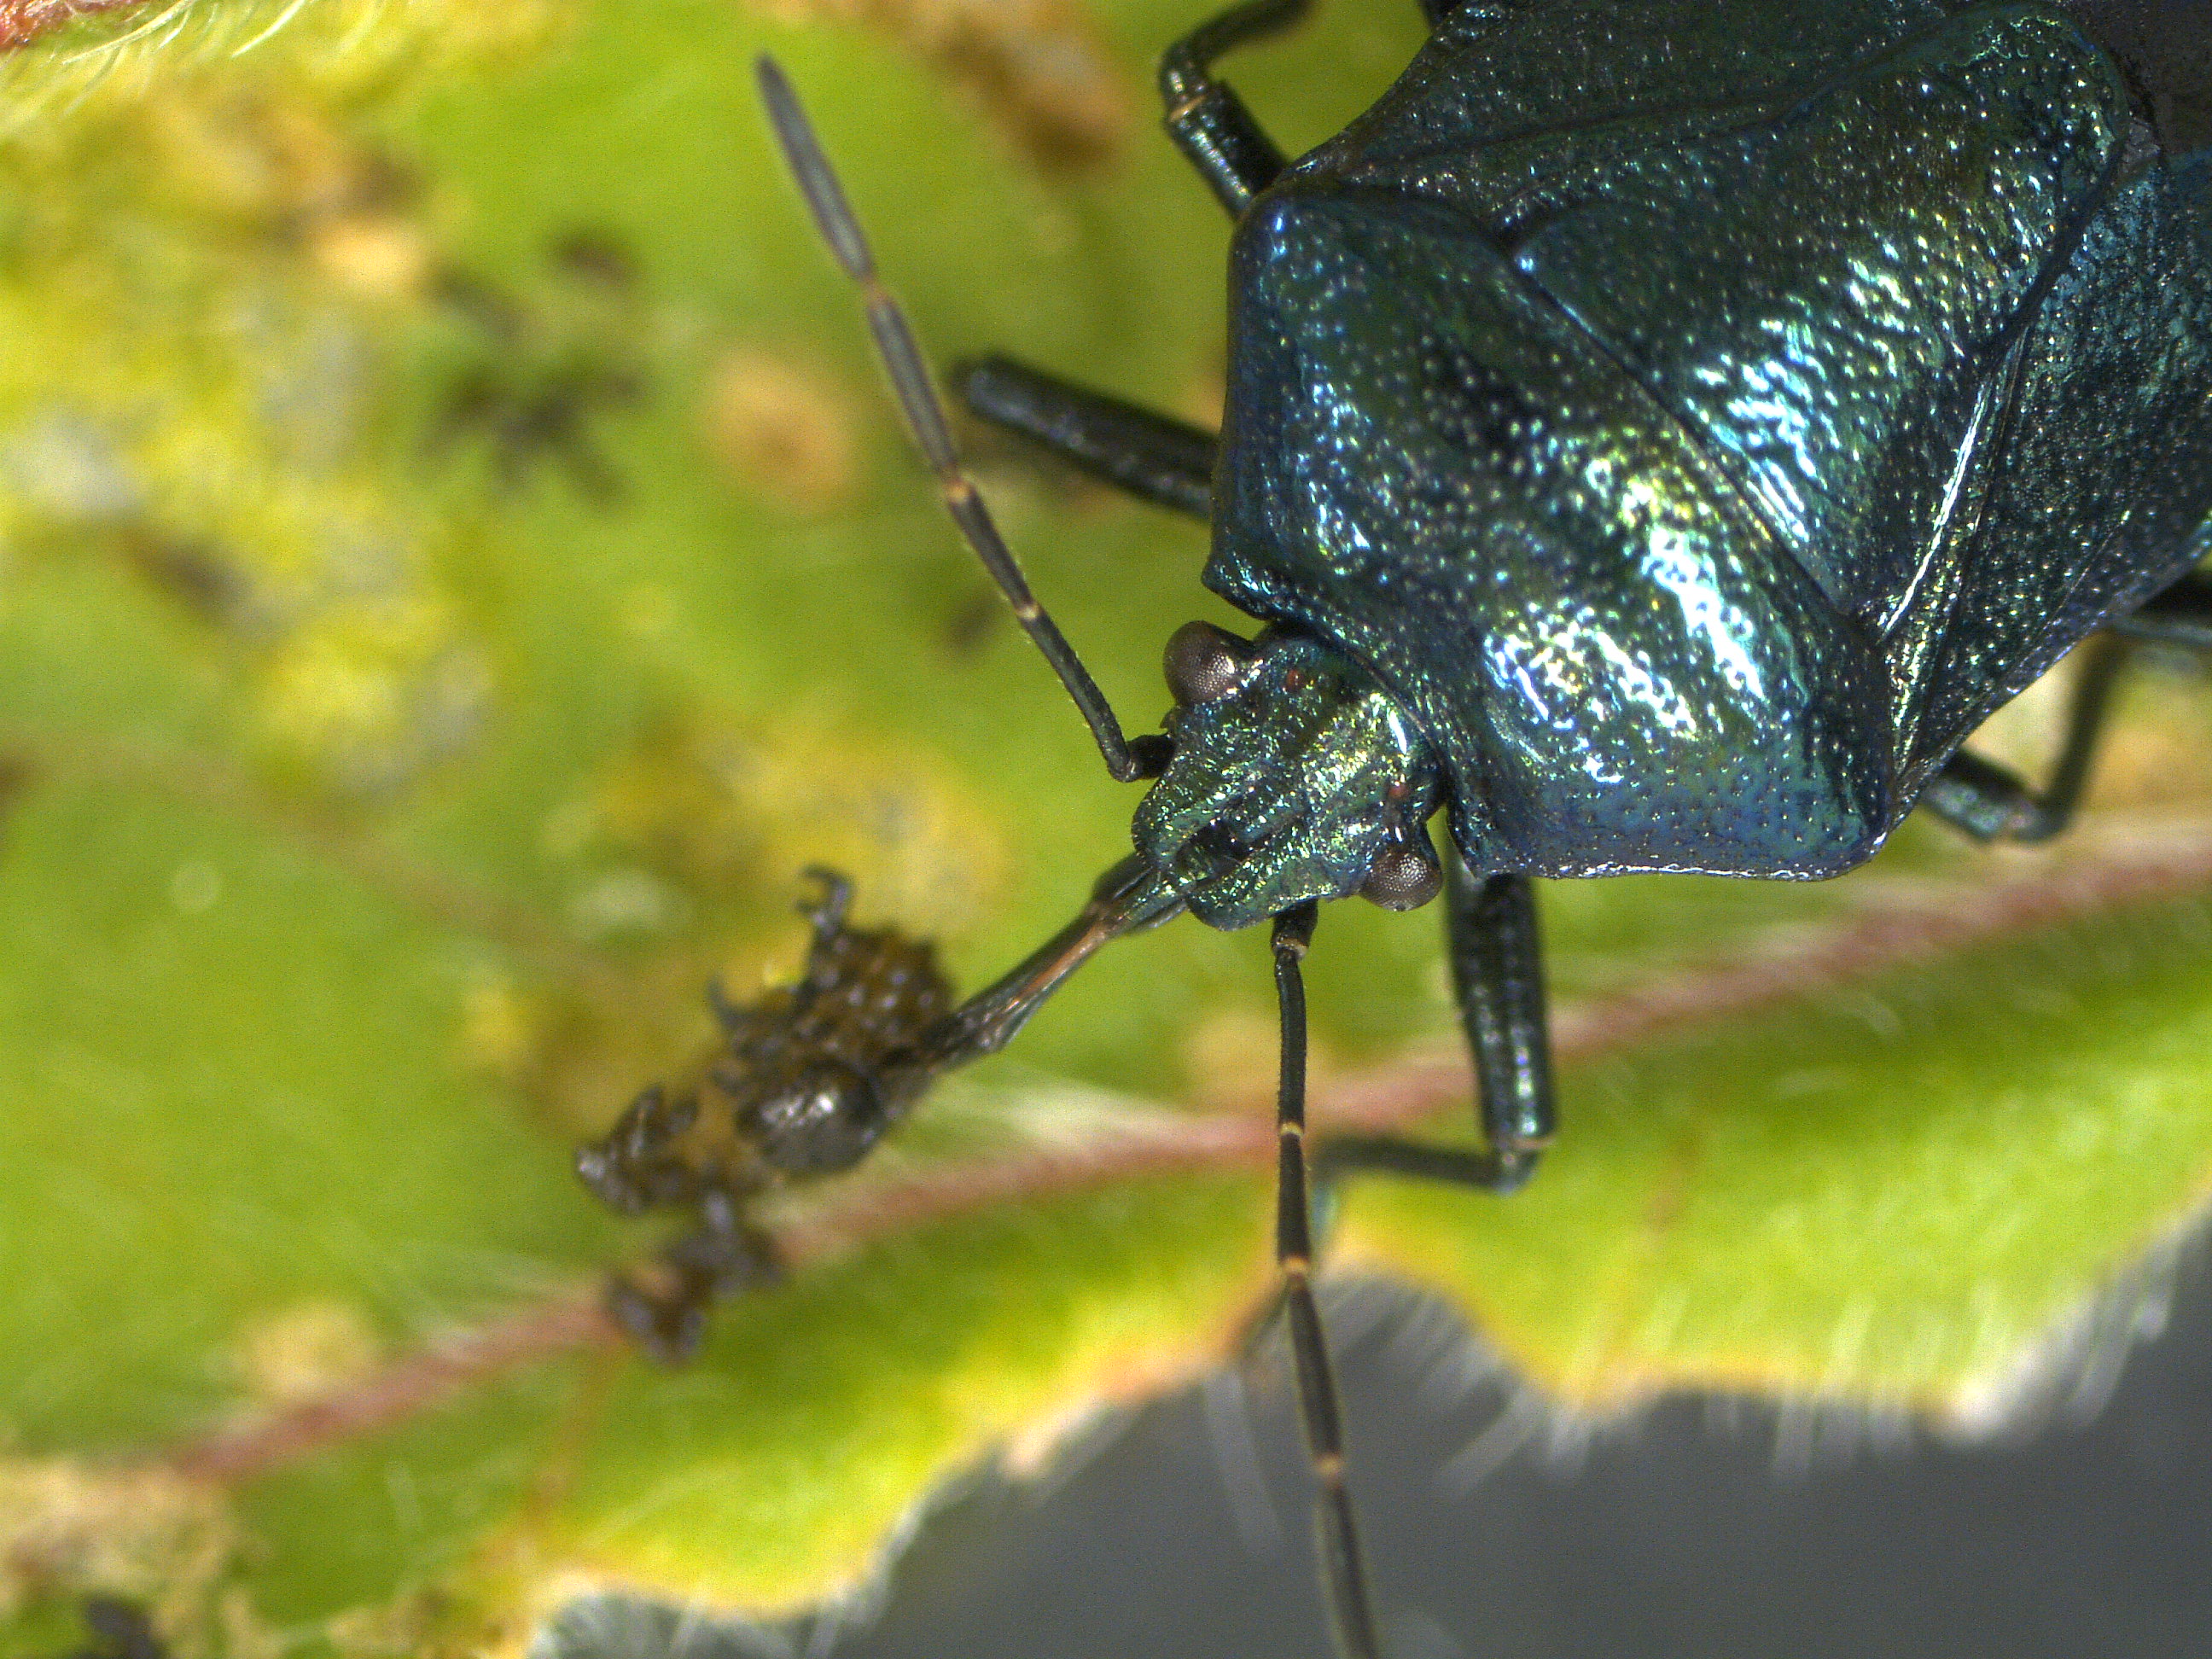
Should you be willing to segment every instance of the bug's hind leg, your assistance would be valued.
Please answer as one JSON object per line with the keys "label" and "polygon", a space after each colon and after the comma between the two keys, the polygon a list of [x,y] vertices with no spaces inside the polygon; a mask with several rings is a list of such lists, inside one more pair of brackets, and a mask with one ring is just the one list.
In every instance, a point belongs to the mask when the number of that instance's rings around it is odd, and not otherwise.
{"label": "bug's hind leg", "polygon": [[1203,519],[1210,518],[1212,477],[1218,439],[1201,428],[1071,382],[995,354],[956,368],[953,383],[973,413],[1057,454],[1082,471],[1153,504]]}
{"label": "bug's hind leg", "polygon": [[1158,75],[1168,133],[1231,215],[1239,214],[1287,165],[1282,151],[1262,130],[1237,93],[1212,75],[1212,61],[1231,49],[1291,27],[1304,17],[1312,0],[1246,0],[1204,23],[1170,46],[1162,56]]}
{"label": "bug's hind leg", "polygon": [[2136,612],[2112,623],[2112,631],[2130,640],[2179,647],[2212,653],[2212,577],[2193,571],[2150,599]]}
{"label": "bug's hind leg", "polygon": [[1557,1124],[1538,927],[1532,880],[1521,875],[1473,876],[1455,854],[1447,859],[1448,945],[1455,987],[1474,1063],[1486,1146],[1480,1150],[1434,1146],[1390,1137],[1344,1137],[1317,1146],[1317,1174],[1324,1183],[1351,1172],[1368,1170],[1465,1185],[1501,1194],[1516,1190],[1531,1175]]}
{"label": "bug's hind leg", "polygon": [[1963,750],[1953,756],[1923,795],[1921,804],[1967,836],[1984,842],[2002,839],[2031,844],[2053,839],[2069,825],[2085,792],[2115,685],[2128,654],[2128,641],[2109,632],[2090,641],[2074,685],[2064,738],[2048,782],[2038,792],[2012,770]]}
{"label": "bug's hind leg", "polygon": [[1985,841],[2004,838],[2031,843],[2052,838],[2067,829],[2084,793],[2115,684],[2126,665],[2130,644],[2138,642],[2179,647],[2212,654],[2212,578],[2194,570],[2149,599],[2136,611],[2112,622],[2107,633],[2088,644],[2069,713],[2067,731],[2050,782],[2038,793],[2014,773],[1965,751],[1955,754],[1923,798],[1923,804],[1968,836]]}

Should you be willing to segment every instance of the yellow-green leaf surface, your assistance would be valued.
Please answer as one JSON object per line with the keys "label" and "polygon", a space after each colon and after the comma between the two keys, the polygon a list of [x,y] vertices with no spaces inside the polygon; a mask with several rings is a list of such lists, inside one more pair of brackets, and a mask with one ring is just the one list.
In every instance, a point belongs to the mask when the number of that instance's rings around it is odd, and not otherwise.
{"label": "yellow-green leaf surface", "polygon": [[[945,522],[895,423],[854,310],[769,155],[746,66],[773,49],[801,88],[933,354],[1000,348],[1198,418],[1218,399],[1224,222],[1151,125],[1148,61],[1194,15],[1163,3],[744,7],[726,0],[208,0],[70,24],[0,67],[0,1652],[58,1650],[85,1589],[144,1596],[185,1653],[501,1648],[576,1590],[615,1583],[773,1613],[853,1584],[934,1483],[998,1448],[1035,1458],[1079,1414],[1216,1361],[1263,1300],[1271,1000],[1261,943],[1182,923],[1114,948],[1000,1059],[950,1084],[869,1169],[774,1218],[799,1266],[788,1284],[726,1309],[695,1365],[659,1371],[620,1348],[590,1310],[596,1278],[660,1235],[605,1216],[569,1174],[573,1148],[704,1036],[703,983],[767,984],[797,960],[802,866],[848,870],[863,918],[938,939],[962,984],[980,982],[1054,927],[1125,847],[1131,804]],[[1671,1384],[1723,1384],[1986,1419],[2090,1299],[2191,1216],[2212,1175],[2212,868],[2203,698],[2174,673],[2136,683],[2097,817],[2073,850],[1990,859],[1915,828],[1864,872],[1821,887],[1641,878],[1547,890],[1569,1130],[1539,1182],[1509,1204],[1376,1185],[1347,1196],[1334,1251],[1437,1288],[1566,1405],[1607,1410]],[[1031,471],[985,442],[977,465],[1033,576],[1127,720],[1159,711],[1158,645],[1189,616],[1230,617],[1197,587],[1201,530]],[[1467,1127],[1432,920],[1341,905],[1325,917],[1313,960],[1319,1120]],[[1344,4],[1238,77],[1290,146],[1323,137],[1385,86],[1418,39],[1413,6]],[[2050,727],[2040,693],[1990,742],[2032,759]]]}

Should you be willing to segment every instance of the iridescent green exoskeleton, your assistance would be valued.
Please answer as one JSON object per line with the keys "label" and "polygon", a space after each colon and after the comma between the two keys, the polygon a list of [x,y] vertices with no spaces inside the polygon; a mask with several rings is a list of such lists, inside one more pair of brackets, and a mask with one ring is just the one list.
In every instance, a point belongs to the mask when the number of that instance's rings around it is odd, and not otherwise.
{"label": "iridescent green exoskeleton", "polygon": [[[1159,73],[1170,133],[1237,222],[1230,264],[1226,415],[1218,437],[1000,358],[963,377],[970,407],[1145,498],[1210,519],[1209,586],[1263,624],[1250,639],[1194,623],[1169,641],[1167,729],[1130,738],[1026,582],[958,462],[927,367],[787,83],[763,61],[761,84],[781,148],[866,312],[902,407],[957,521],[1078,704],[1115,778],[1157,780],[1134,814],[1133,846],[1066,929],[998,983],[913,1032],[876,1034],[787,1103],[769,1073],[734,1079],[756,1151],[801,1124],[809,1176],[858,1158],[941,1070],[1003,1047],[1049,992],[1103,943],[1188,911],[1216,927],[1272,922],[1283,1028],[1278,1259],[1322,1501],[1322,1559],[1343,1652],[1376,1654],[1310,1269],[1301,967],[1320,901],[1358,895],[1402,909],[1444,892],[1449,955],[1479,1083],[1485,1146],[1467,1151],[1343,1139],[1321,1148],[1332,1173],[1377,1169],[1506,1191],[1527,1179],[1554,1127],[1532,879],[1666,870],[1808,880],[1863,861],[1917,805],[1984,838],[2047,836],[2070,816],[2126,641],[2146,635],[2212,647],[2212,586],[2192,573],[2212,548],[2212,113],[2204,42],[2164,0],[1427,0],[1432,37],[1395,85],[1340,136],[1290,162],[1211,66],[1222,52],[1294,21],[1306,0],[1249,0],[1170,47]],[[2094,635],[2063,754],[2041,790],[1960,749],[1987,714]],[[787,1061],[805,999],[757,1036]]]}

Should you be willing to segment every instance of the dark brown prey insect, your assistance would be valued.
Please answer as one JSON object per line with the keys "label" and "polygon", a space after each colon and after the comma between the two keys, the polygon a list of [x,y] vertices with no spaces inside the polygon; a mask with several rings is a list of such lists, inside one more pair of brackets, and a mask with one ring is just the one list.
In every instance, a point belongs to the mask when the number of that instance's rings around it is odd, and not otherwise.
{"label": "dark brown prey insect", "polygon": [[1109,872],[1077,918],[1011,972],[956,1007],[931,945],[890,929],[863,930],[846,926],[852,887],[843,876],[817,867],[806,872],[823,890],[799,910],[813,925],[813,939],[800,978],[746,1005],[732,1004],[718,985],[708,989],[722,1035],[675,1080],[644,1089],[605,1137],[579,1151],[577,1170],[596,1196],[625,1215],[655,1208],[690,1209],[699,1222],[648,1267],[616,1279],[609,1304],[618,1322],[659,1359],[677,1363],[694,1352],[714,1301],[776,1280],[781,1270],[770,1241],[748,1212],[752,1201],[774,1190],[853,1168],[946,1070],[1001,1048],[1056,987],[1105,942],[1172,915],[1134,858]]}
{"label": "dark brown prey insect", "polygon": [[673,1363],[694,1352],[712,1301],[774,1280],[781,1272],[769,1240],[747,1217],[748,1200],[786,1183],[848,1169],[861,1158],[924,1088],[926,1072],[890,1063],[949,1009],[952,999],[928,943],[911,941],[894,930],[863,931],[846,926],[851,885],[842,875],[815,868],[820,898],[800,908],[814,931],[801,977],[747,1004],[732,1004],[718,984],[708,992],[722,1034],[682,1077],[643,1090],[605,1137],[579,1152],[578,1172],[596,1195],[624,1214],[664,1206],[694,1209],[700,1226],[670,1246],[651,1269],[615,1280],[609,1302],[617,1320],[657,1358]]}

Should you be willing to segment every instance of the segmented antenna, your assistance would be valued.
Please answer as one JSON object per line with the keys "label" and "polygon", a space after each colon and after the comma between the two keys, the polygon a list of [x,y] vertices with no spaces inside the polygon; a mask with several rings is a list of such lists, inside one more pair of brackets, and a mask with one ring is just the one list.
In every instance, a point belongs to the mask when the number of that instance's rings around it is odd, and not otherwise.
{"label": "segmented antenna", "polygon": [[1311,901],[1275,918],[1272,939],[1280,1023],[1278,1109],[1279,1160],[1276,1256],[1305,1437],[1316,1486],[1317,1543],[1334,1638],[1344,1659],[1380,1659],[1346,1475],[1332,1369],[1310,1282],[1313,1259],[1304,1154],[1305,1122],[1306,1018],[1301,964],[1317,920],[1317,907]]}
{"label": "segmented antenna", "polygon": [[1036,599],[959,459],[930,374],[903,313],[881,282],[862,232],[789,82],[772,59],[764,55],[756,61],[757,82],[780,147],[825,240],[842,269],[861,291],[868,324],[909,429],[934,474],[949,514],[1011,605],[1016,618],[1047,659],[1090,726],[1110,775],[1121,782],[1158,774],[1170,750],[1167,739],[1154,733],[1127,740],[1108,702],[1052,618]]}

